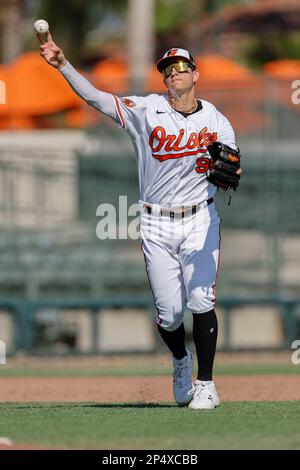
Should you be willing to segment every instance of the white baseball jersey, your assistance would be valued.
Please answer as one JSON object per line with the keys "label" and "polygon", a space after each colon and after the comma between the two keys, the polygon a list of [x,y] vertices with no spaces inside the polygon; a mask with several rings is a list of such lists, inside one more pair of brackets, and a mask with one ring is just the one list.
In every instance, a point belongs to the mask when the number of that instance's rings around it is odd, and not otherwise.
{"label": "white baseball jersey", "polygon": [[218,140],[236,149],[234,132],[227,118],[220,113],[211,103],[201,99],[201,109],[185,117],[170,106],[166,96],[154,94],[143,97],[132,96],[125,98],[119,98],[111,94],[98,90],[68,63],[59,70],[71,85],[75,92],[89,104],[116,120],[128,133],[133,143],[138,162],[140,200],[152,204],[158,204],[164,207],[188,206],[202,202],[215,194],[216,188],[206,180],[206,173],[211,160],[207,151],[207,145],[213,141]]}
{"label": "white baseball jersey", "polygon": [[234,131],[227,118],[220,113],[211,103],[201,100],[200,110],[185,117],[170,106],[166,96],[152,94],[145,97],[134,96],[120,99],[115,96],[116,109],[120,124],[127,131],[131,138],[137,155],[140,191],[140,199],[145,202],[153,204],[158,204],[164,207],[187,206],[199,203],[213,196],[216,191],[216,187],[206,181],[206,174],[211,160],[207,151],[207,144],[217,140],[230,146],[236,148]]}

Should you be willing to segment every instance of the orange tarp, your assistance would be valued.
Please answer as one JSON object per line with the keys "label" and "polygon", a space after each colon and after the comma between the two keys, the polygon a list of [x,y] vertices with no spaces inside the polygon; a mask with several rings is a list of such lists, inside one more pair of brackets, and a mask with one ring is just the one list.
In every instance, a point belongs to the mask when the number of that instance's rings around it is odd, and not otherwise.
{"label": "orange tarp", "polygon": [[165,86],[163,82],[163,78],[162,74],[158,71],[155,65],[154,65],[150,68],[149,73],[146,82],[146,90],[152,92],[164,93],[167,92],[166,86]]}
{"label": "orange tarp", "polygon": [[65,123],[69,126],[67,127],[76,128],[89,127],[97,125],[101,120],[101,113],[93,109],[86,105],[82,105],[81,107],[78,107],[65,113]]}
{"label": "orange tarp", "polygon": [[28,116],[20,117],[8,116],[8,105],[4,102],[8,100],[9,80],[9,68],[6,66],[0,65],[0,81],[4,83],[0,83],[0,94],[1,92],[0,101],[0,130],[9,129],[7,128],[16,129],[32,129],[36,127],[34,121],[34,119]]}
{"label": "orange tarp", "polygon": [[219,81],[231,79],[241,79],[249,77],[251,74],[247,68],[235,62],[230,59],[223,56],[217,55],[200,55],[195,57],[196,64],[199,71],[201,79],[214,79]]}
{"label": "orange tarp", "polygon": [[277,60],[279,61],[274,61],[264,64],[263,69],[266,74],[275,78],[289,78],[287,79],[294,78],[300,78],[300,60]]}
{"label": "orange tarp", "polygon": [[92,72],[94,79],[95,86],[101,90],[113,93],[127,93],[129,86],[129,82],[128,78],[129,74],[127,64],[116,59],[107,59],[97,63],[94,67]]}
{"label": "orange tarp", "polygon": [[57,112],[74,107],[81,102],[58,71],[46,64],[37,52],[29,52],[20,57],[8,67],[4,69],[7,97],[7,103],[0,106],[0,117],[22,117],[35,116]]}

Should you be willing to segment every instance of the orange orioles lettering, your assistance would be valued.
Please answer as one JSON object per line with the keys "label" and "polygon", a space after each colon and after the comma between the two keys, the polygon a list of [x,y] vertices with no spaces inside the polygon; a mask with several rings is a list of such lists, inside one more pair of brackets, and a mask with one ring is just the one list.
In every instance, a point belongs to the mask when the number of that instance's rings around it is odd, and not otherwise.
{"label": "orange orioles lettering", "polygon": [[[152,151],[152,156],[162,162],[171,159],[181,158],[207,152],[207,146],[211,143],[217,140],[217,132],[209,133],[207,127],[205,127],[198,133],[194,132],[189,135],[188,139],[184,138],[185,134],[185,130],[181,128],[178,135],[171,134],[167,134],[166,130],[161,126],[157,126],[152,131],[149,138],[149,144]],[[201,168],[201,165],[197,164],[196,171],[200,172],[197,168]],[[182,141],[187,142],[182,145]]]}

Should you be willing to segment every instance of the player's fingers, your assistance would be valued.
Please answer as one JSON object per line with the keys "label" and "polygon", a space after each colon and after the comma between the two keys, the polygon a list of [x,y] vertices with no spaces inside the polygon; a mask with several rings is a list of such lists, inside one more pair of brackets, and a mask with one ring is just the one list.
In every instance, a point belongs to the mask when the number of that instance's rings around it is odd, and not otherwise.
{"label": "player's fingers", "polygon": [[52,47],[53,52],[54,52],[58,53],[62,51],[61,50],[55,43]]}
{"label": "player's fingers", "polygon": [[46,34],[47,40],[49,42],[53,42],[54,43],[53,39],[49,30]]}
{"label": "player's fingers", "polygon": [[47,33],[36,33],[37,36],[40,43],[40,45],[45,45],[49,44],[49,42],[47,38]]}
{"label": "player's fingers", "polygon": [[40,44],[44,44],[44,39],[43,41],[41,37],[40,37],[39,33],[36,33],[36,35],[40,43]]}
{"label": "player's fingers", "polygon": [[243,169],[238,169],[237,172],[238,175],[241,175],[243,171],[241,170]]}

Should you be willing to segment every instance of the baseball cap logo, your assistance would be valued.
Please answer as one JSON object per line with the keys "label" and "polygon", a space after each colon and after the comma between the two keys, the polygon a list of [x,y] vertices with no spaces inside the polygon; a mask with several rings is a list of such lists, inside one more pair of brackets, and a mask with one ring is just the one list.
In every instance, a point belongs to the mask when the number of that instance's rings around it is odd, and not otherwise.
{"label": "baseball cap logo", "polygon": [[176,56],[176,55],[178,51],[178,49],[172,49],[168,51],[167,55],[168,57],[171,56]]}

